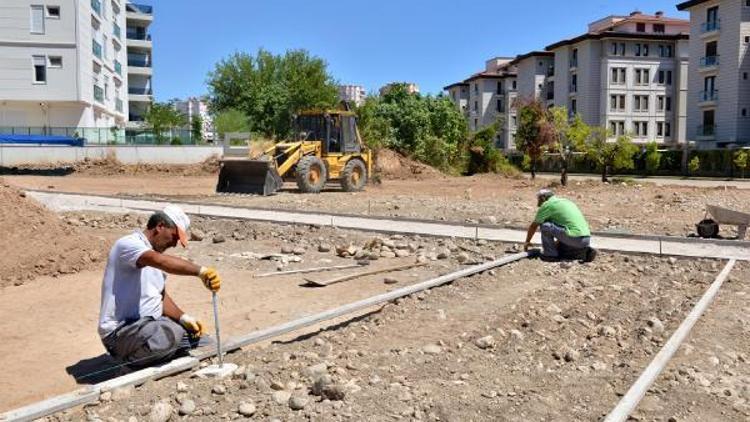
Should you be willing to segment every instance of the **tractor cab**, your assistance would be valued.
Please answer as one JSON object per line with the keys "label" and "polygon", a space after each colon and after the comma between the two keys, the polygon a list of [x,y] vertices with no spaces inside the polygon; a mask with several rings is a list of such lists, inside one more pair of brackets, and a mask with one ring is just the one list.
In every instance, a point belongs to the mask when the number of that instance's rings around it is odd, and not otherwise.
{"label": "tractor cab", "polygon": [[356,130],[356,118],[353,112],[329,112],[321,113],[305,112],[296,117],[296,131],[299,140],[308,142],[313,141],[322,142],[321,146],[324,154],[348,154],[361,152],[361,146],[358,140]]}

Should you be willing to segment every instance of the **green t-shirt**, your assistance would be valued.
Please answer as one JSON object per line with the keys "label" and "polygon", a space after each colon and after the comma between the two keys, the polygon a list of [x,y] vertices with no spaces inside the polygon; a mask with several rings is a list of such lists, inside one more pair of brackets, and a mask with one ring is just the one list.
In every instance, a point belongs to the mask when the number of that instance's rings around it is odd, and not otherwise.
{"label": "green t-shirt", "polygon": [[551,222],[566,229],[566,235],[573,237],[590,236],[590,230],[588,224],[579,208],[570,200],[563,198],[552,196],[539,207],[534,222],[538,224],[542,224],[546,222]]}

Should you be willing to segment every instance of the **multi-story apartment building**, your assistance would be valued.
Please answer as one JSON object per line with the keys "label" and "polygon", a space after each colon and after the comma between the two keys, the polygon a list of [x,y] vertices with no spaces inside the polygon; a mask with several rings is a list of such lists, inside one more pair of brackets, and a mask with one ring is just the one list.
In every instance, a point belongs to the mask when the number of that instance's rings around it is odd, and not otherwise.
{"label": "multi-story apartment building", "polygon": [[209,112],[208,103],[206,98],[196,97],[190,97],[185,100],[178,100],[173,102],[173,107],[182,114],[186,116],[188,122],[192,122],[195,117],[200,118],[202,127],[203,136],[206,141],[214,141],[214,132],[213,118]]}
{"label": "multi-story apartment building", "polygon": [[450,97],[467,118],[468,127],[470,131],[477,131],[492,124],[499,123],[497,138],[498,147],[507,149],[513,145],[513,138],[515,134],[516,118],[514,104],[517,89],[516,68],[511,65],[512,58],[504,57],[497,57],[486,61],[484,70],[475,74],[463,81],[444,87]]}
{"label": "multi-story apartment building", "polygon": [[660,11],[653,16],[635,12],[627,16],[610,16],[590,24],[587,32],[577,37],[552,44],[545,49],[554,54],[554,88],[553,101],[555,105],[567,107],[571,114],[578,113],[588,125],[607,126],[614,137],[628,132],[636,142],[654,141],[673,146],[686,140],[689,21],[665,17]]}
{"label": "multi-story apartment building", "polygon": [[127,71],[128,84],[129,120],[131,126],[138,126],[143,121],[145,113],[153,100],[152,80],[153,72],[152,58],[153,46],[149,28],[153,21],[153,7],[129,2],[126,6],[126,15],[127,23],[126,32],[128,72]]}
{"label": "multi-story apartment building", "polygon": [[128,117],[127,88],[128,67],[126,60],[124,27],[126,22],[124,0],[58,0],[54,2],[23,0],[1,0],[0,5],[0,97],[0,128],[27,128],[27,133],[42,134],[61,134],[56,128],[98,127],[105,128],[124,125]]}
{"label": "multi-story apartment building", "polygon": [[393,86],[398,85],[405,85],[407,93],[412,94],[420,92],[419,87],[416,83],[406,82],[392,82],[380,88],[379,93],[382,96],[386,94],[391,90]]}
{"label": "multi-story apartment building", "polygon": [[688,139],[695,141],[697,148],[711,148],[746,144],[750,143],[750,34],[750,0],[692,0],[678,4],[677,9],[690,11],[690,49],[688,95],[687,132]]}
{"label": "multi-story apartment building", "polygon": [[360,106],[364,103],[367,95],[365,90],[363,86],[357,85],[339,85],[339,96],[340,100]]}

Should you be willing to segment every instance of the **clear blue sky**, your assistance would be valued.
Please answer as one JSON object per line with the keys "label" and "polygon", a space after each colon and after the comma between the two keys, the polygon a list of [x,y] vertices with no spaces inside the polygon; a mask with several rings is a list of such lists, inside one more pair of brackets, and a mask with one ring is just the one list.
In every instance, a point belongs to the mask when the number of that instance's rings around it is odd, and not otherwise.
{"label": "clear blue sky", "polygon": [[303,48],[326,60],[333,76],[341,83],[363,85],[370,92],[391,81],[412,81],[418,83],[422,92],[437,93],[445,86],[482,69],[485,59],[497,56],[513,56],[544,47],[556,41],[584,33],[588,22],[612,14],[626,14],[637,9],[650,14],[661,9],[669,16],[688,16],[675,10],[676,1],[660,0],[483,0],[472,2],[440,0],[333,0],[325,1],[303,0],[212,0],[208,1],[184,0],[142,1],[154,5],[155,20],[152,29],[154,44],[154,89],[158,101],[207,93],[205,81],[216,62],[236,51],[256,52],[260,46],[278,54],[288,49]]}

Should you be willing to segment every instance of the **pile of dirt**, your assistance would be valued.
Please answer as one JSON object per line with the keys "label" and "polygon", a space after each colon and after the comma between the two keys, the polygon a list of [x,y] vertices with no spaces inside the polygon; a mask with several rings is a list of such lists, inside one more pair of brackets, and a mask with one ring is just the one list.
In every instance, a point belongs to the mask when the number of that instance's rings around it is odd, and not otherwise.
{"label": "pile of dirt", "polygon": [[421,180],[445,177],[440,171],[430,166],[407,157],[395,151],[387,149],[382,149],[377,152],[375,163],[375,173],[386,179],[416,179]]}
{"label": "pile of dirt", "polygon": [[0,180],[0,251],[0,287],[11,285],[20,285],[39,276],[56,276],[78,272],[103,259],[106,246],[104,239],[81,233],[76,229],[67,225],[56,215],[31,198],[26,197],[24,193],[4,183]]}
{"label": "pile of dirt", "polygon": [[79,174],[88,175],[104,176],[117,175],[140,175],[147,174],[176,176],[199,176],[210,175],[218,173],[220,160],[219,157],[215,155],[197,164],[182,165],[170,164],[137,164],[131,165],[122,163],[115,158],[110,156],[105,158],[92,160],[88,159],[73,165],[74,172]]}

